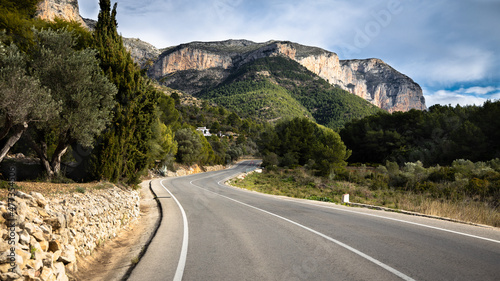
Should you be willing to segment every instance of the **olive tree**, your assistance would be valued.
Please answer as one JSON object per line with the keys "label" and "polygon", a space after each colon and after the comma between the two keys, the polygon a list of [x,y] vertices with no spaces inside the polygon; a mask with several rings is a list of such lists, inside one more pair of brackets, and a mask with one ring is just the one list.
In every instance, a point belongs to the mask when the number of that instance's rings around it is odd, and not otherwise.
{"label": "olive tree", "polygon": [[27,61],[26,57],[15,45],[7,46],[0,43],[0,141],[3,143],[0,149],[0,162],[2,161],[10,149],[20,138],[27,129],[30,123],[37,122],[44,122],[55,116],[59,113],[60,109],[59,103],[54,100],[50,93],[50,90],[43,86],[38,79],[27,74]]}
{"label": "olive tree", "polygon": [[[118,90],[105,76],[99,65],[99,61],[96,57],[96,51],[91,49],[75,50],[76,40],[72,33],[64,29],[56,30],[49,29],[40,31],[34,31],[36,44],[32,60],[33,75],[39,79],[42,85],[51,90],[52,97],[61,105],[61,109],[57,116],[38,126],[32,133],[32,146],[39,156],[42,164],[49,176],[59,173],[61,168],[61,158],[72,144],[79,144],[86,147],[92,147],[97,136],[104,130],[111,119],[114,105],[114,97]],[[55,148],[49,151],[47,146],[50,140]]]}

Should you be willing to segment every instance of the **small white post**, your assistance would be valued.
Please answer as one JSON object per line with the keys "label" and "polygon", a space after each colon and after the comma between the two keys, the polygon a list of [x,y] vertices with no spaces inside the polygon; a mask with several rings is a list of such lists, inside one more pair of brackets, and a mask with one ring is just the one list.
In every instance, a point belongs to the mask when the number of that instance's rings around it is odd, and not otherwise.
{"label": "small white post", "polygon": [[342,197],[342,203],[349,203],[349,194],[343,194]]}

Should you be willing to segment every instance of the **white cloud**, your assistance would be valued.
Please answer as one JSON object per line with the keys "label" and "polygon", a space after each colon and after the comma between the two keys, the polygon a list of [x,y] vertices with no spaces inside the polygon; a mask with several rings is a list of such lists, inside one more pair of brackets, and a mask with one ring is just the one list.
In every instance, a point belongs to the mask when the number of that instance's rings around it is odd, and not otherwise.
{"label": "white cloud", "polygon": [[435,104],[448,105],[456,106],[457,105],[465,106],[466,105],[482,105],[487,99],[483,97],[479,97],[468,95],[463,94],[460,90],[458,91],[438,90],[438,91],[431,93],[424,91],[424,94],[426,101],[427,108]]}
{"label": "white cloud", "polygon": [[500,90],[500,88],[496,88],[491,86],[483,87],[475,86],[477,87],[471,87],[465,90],[464,93],[469,94],[475,94],[484,95],[492,92],[496,90]]}
{"label": "white cloud", "polygon": [[473,86],[475,87],[462,88],[455,90],[440,90],[434,91],[424,88],[423,89],[424,94],[426,101],[426,105],[429,107],[435,104],[439,104],[446,105],[450,104],[454,106],[458,104],[463,106],[468,105],[482,105],[485,101],[490,100],[500,100],[500,87],[488,86],[480,87],[482,86]]}

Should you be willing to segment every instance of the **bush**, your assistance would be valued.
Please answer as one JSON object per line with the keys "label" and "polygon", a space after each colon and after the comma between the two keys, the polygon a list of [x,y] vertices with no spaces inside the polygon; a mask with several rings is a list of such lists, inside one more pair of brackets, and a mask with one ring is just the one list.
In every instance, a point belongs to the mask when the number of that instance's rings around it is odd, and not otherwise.
{"label": "bush", "polygon": [[489,187],[489,183],[488,180],[485,180],[477,178],[472,178],[474,179],[469,180],[469,183],[467,187],[467,194],[470,196],[480,196],[481,198],[485,197],[488,192]]}
{"label": "bush", "polygon": [[436,183],[446,182],[450,182],[455,180],[455,174],[453,170],[451,168],[447,167],[439,167],[438,165],[437,169],[430,173],[428,179],[429,180]]}

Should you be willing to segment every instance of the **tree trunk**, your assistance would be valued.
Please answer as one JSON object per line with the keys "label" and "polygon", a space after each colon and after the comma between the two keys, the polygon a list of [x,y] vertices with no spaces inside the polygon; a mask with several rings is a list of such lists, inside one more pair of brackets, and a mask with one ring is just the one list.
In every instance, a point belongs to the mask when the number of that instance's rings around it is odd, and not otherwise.
{"label": "tree trunk", "polygon": [[17,125],[12,128],[12,134],[8,139],[0,151],[0,162],[2,162],[4,158],[7,154],[11,147],[17,142],[28,127],[28,125],[25,121],[25,123]]}
{"label": "tree trunk", "polygon": [[52,157],[51,166],[53,174],[56,175],[60,173],[61,171],[61,161],[62,157],[66,152],[69,147],[70,143],[62,140],[58,143],[58,145]]}
{"label": "tree trunk", "polygon": [[39,145],[33,140],[31,136],[28,137],[32,147],[40,158],[40,163],[47,173],[47,174],[49,178],[53,177],[54,174],[51,168],[50,162],[48,161],[47,152],[47,144],[41,140]]}

